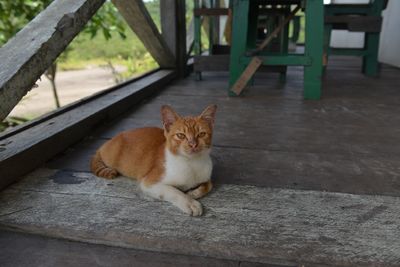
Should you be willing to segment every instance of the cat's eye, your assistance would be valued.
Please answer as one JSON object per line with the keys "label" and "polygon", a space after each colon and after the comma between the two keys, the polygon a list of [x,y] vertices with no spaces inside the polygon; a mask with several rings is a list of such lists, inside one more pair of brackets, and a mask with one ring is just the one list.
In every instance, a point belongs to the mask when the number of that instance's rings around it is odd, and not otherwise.
{"label": "cat's eye", "polygon": [[200,132],[198,135],[198,137],[204,137],[206,134],[206,132]]}
{"label": "cat's eye", "polygon": [[182,133],[177,133],[176,136],[180,139],[185,139],[185,135]]}

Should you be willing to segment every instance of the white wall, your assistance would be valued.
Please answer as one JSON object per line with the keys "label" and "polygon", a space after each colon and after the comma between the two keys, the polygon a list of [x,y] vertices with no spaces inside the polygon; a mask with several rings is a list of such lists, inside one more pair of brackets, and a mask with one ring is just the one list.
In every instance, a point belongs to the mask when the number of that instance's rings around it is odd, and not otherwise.
{"label": "white wall", "polygon": [[380,40],[379,61],[382,62],[399,67],[400,67],[400,5],[400,1],[396,0],[390,0],[386,9],[383,14],[384,18],[382,27],[382,31]]}
{"label": "white wall", "polygon": [[[330,45],[333,47],[340,48],[362,48],[364,45],[364,33],[354,32],[350,32],[346,30],[333,30],[332,32]],[[331,2],[335,4],[364,4],[369,3],[369,0],[332,0]]]}

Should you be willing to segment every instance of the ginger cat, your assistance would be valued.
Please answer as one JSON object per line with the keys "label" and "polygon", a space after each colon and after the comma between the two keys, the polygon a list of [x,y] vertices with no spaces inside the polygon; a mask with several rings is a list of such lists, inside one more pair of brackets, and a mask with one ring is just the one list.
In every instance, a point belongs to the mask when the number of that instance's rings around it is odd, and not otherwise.
{"label": "ginger cat", "polygon": [[122,132],[101,146],[97,151],[91,162],[91,169],[94,174],[101,177],[112,179],[119,174],[136,179],[140,182],[140,186],[143,191],[152,197],[170,202],[189,215],[198,216],[202,215],[202,206],[196,199],[203,197],[212,189],[211,177],[212,163],[210,156],[211,143],[217,105],[210,105],[198,117],[180,117],[171,107],[164,105],[161,109],[162,120],[164,129],[153,127],[143,128]]}

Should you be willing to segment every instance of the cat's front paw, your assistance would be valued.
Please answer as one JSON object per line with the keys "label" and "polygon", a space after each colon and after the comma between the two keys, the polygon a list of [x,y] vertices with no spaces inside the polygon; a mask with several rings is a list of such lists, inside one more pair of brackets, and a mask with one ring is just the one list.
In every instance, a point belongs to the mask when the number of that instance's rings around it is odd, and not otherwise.
{"label": "cat's front paw", "polygon": [[200,190],[196,189],[192,190],[191,190],[185,194],[189,195],[188,196],[194,199],[198,199],[202,197]]}
{"label": "cat's front paw", "polygon": [[192,216],[201,216],[203,211],[201,203],[193,199],[189,198],[181,205],[180,206],[181,210],[186,213]]}

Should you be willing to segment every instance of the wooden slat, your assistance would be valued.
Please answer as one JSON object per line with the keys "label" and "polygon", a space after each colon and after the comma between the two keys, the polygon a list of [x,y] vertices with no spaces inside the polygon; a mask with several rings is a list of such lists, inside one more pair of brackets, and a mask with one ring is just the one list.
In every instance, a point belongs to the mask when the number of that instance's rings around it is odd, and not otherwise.
{"label": "wooden slat", "polygon": [[261,65],[263,62],[263,60],[256,56],[252,58],[252,59],[246,68],[241,75],[237,80],[233,86],[232,85],[231,91],[235,93],[236,95],[240,95],[241,92],[247,84],[257,70]]}
{"label": "wooden slat", "polygon": [[[196,267],[210,266],[227,267],[261,267],[254,263],[203,257],[145,251],[78,242],[52,238],[41,236],[0,230],[0,260],[3,267],[32,266],[33,261],[35,266],[72,266],[76,267],[95,266],[142,267],[150,266],[165,267],[187,266]],[[21,251],[25,255],[21,258]],[[278,267],[273,265],[264,267]]]}
{"label": "wooden slat", "polygon": [[257,47],[256,51],[262,51],[275,37],[276,39],[277,34],[282,31],[283,27],[290,21],[301,8],[302,7],[298,5],[285,19],[285,20],[276,27],[273,32],[269,34],[267,38]]}
{"label": "wooden slat", "polygon": [[[399,171],[397,170],[399,156],[385,149],[395,137],[384,143],[384,147],[373,156],[355,151],[356,157],[348,153],[349,143],[357,138],[365,139],[365,135],[350,137],[344,134],[345,141],[336,148],[333,142],[320,137],[315,141],[304,141],[305,137],[312,133],[316,135],[328,133],[332,128],[322,131],[316,131],[312,129],[289,127],[281,131],[285,137],[280,137],[273,133],[277,126],[257,128],[242,123],[246,118],[240,122],[240,127],[223,127],[219,126],[213,141],[212,155],[214,164],[213,175],[214,182],[227,184],[250,185],[272,188],[285,188],[361,194],[400,196],[398,176]],[[88,140],[77,145],[63,155],[46,164],[47,168],[69,171],[90,172],[89,161],[97,149],[109,139],[123,131],[135,128],[154,126],[161,127],[160,119],[152,120],[134,118],[136,119],[126,119],[116,124],[103,126],[103,131],[98,133],[98,139]],[[252,136],[251,140],[246,140],[234,134],[245,128],[254,130],[246,130],[243,135]],[[377,151],[376,147],[366,147],[365,142],[361,141],[354,145],[370,151]],[[286,137],[286,132],[294,132],[295,137],[291,136]],[[159,105],[155,104],[153,110],[159,109]],[[322,149],[323,144],[327,147],[326,152]],[[219,120],[224,119],[219,116]]]}
{"label": "wooden slat", "polygon": [[29,128],[15,134],[8,133],[5,138],[0,139],[0,190],[15,181],[22,175],[30,171],[51,158],[56,154],[62,151],[88,134],[94,126],[119,114],[130,108],[136,103],[160,89],[175,77],[175,72],[170,70],[161,70],[144,78],[109,91],[107,94],[102,94],[83,103],[83,104],[49,119],[42,119],[41,123],[36,124]]}
{"label": "wooden slat", "polygon": [[325,16],[325,23],[329,24],[333,24],[333,29],[346,29],[350,31],[361,32],[380,32],[382,23],[382,17],[374,16],[354,16],[343,15],[339,16]]}
{"label": "wooden slat", "polygon": [[[194,71],[200,71],[198,72],[207,71],[229,71],[229,63],[230,59],[229,55],[214,55],[210,56],[194,56]],[[282,72],[284,71],[286,67],[284,66],[261,66],[259,69],[260,72]]]}
{"label": "wooden slat", "polygon": [[142,42],[148,51],[162,68],[171,68],[175,66],[175,58],[171,50],[161,35],[146,8],[142,0],[133,1],[125,0],[112,0],[113,4],[115,5],[130,27]]}
{"label": "wooden slat", "polygon": [[121,177],[114,180],[101,179],[90,173],[74,172],[60,172],[56,170],[38,169],[21,182],[0,193],[0,229],[10,229],[57,238],[120,247],[197,256],[203,256],[240,261],[247,261],[290,266],[397,266],[400,260],[398,230],[400,222],[400,197],[361,195],[311,191],[263,188],[252,186],[218,184],[210,194],[200,200],[204,207],[204,215],[199,218],[191,218],[170,204],[145,197],[135,182]]}
{"label": "wooden slat", "polygon": [[229,12],[229,9],[227,8],[197,8],[195,9],[194,10],[194,16],[227,16]]}
{"label": "wooden slat", "polygon": [[186,41],[186,51],[188,56],[189,56],[193,48],[194,42],[194,20],[193,17],[189,24],[187,32]]}
{"label": "wooden slat", "polygon": [[[237,95],[241,95],[240,94],[251,78],[257,70],[263,63],[262,59],[258,57],[253,57],[248,65],[241,75],[236,81],[230,90]],[[263,50],[277,35],[283,28],[295,15],[301,8],[299,4],[290,14],[290,15],[286,17],[284,21],[281,22],[274,30],[251,54],[254,55]]]}
{"label": "wooden slat", "polygon": [[0,75],[0,121],[4,119],[14,107],[31,88],[43,73],[81,30],[87,22],[104,2],[104,0],[82,0],[70,1],[56,0],[26,26],[13,38],[0,49],[0,60],[1,64]]}

